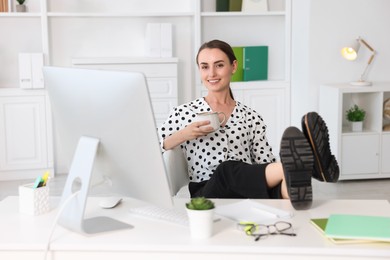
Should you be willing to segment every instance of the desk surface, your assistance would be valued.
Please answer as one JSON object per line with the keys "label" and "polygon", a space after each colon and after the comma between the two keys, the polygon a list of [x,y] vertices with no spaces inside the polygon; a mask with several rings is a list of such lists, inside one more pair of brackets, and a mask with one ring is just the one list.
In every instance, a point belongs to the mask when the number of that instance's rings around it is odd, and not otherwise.
{"label": "desk surface", "polygon": [[[126,199],[115,209],[105,210],[98,207],[99,198],[90,198],[85,217],[91,217],[100,215],[113,217],[117,219],[134,225],[134,229],[118,231],[87,237],[67,230],[57,225],[51,240],[51,255],[58,259],[101,259],[128,259],[131,255],[139,259],[149,259],[158,256],[159,259],[184,259],[215,258],[215,253],[226,259],[236,259],[245,255],[245,259],[258,259],[260,254],[268,259],[301,259],[310,259],[335,257],[345,259],[390,259],[390,243],[341,244],[334,244],[328,240],[310,223],[310,219],[327,217],[333,213],[390,216],[390,204],[385,200],[348,200],[314,201],[312,209],[304,211],[295,211],[288,200],[260,200],[267,205],[294,212],[294,216],[287,221],[292,223],[298,236],[294,237],[282,236],[272,236],[255,243],[253,239],[237,230],[234,222],[224,218],[215,224],[215,231],[213,237],[205,240],[192,240],[188,228],[177,225],[156,220],[149,220],[133,216],[127,212],[130,207],[142,205],[142,202],[131,199]],[[18,209],[18,197],[8,197],[0,202],[0,214],[1,218],[0,227],[0,259],[43,259],[43,255],[50,232],[51,227],[57,212],[56,208],[44,215],[34,216],[19,214]],[[175,199],[175,207],[183,207],[187,199]],[[217,206],[236,201],[234,200],[214,200]],[[53,199],[53,205],[59,200]]]}

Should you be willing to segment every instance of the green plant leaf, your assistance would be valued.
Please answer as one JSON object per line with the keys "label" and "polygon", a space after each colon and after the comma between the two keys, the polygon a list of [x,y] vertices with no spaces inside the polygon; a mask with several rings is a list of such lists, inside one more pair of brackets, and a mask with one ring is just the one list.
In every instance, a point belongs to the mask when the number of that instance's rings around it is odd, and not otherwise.
{"label": "green plant leaf", "polygon": [[189,209],[194,210],[205,210],[212,209],[216,206],[214,204],[211,200],[204,198],[206,197],[195,197],[197,198],[192,198],[189,203],[186,203],[186,207]]}
{"label": "green plant leaf", "polygon": [[364,120],[366,115],[366,111],[355,104],[355,105],[346,111],[346,117],[348,121],[355,122],[363,121]]}

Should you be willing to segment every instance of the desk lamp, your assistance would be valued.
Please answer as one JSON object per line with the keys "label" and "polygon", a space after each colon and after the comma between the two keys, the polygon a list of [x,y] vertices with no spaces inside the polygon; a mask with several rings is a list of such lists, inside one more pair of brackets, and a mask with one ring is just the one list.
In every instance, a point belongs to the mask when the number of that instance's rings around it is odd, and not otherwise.
{"label": "desk lamp", "polygon": [[372,52],[372,54],[369,59],[365,68],[358,81],[350,82],[351,85],[360,86],[369,86],[373,84],[364,80],[365,76],[365,75],[370,64],[371,64],[376,53],[374,49],[364,40],[360,37],[358,37],[353,45],[349,47],[344,47],[341,51],[342,56],[346,59],[352,61],[356,60],[360,47],[362,44]]}

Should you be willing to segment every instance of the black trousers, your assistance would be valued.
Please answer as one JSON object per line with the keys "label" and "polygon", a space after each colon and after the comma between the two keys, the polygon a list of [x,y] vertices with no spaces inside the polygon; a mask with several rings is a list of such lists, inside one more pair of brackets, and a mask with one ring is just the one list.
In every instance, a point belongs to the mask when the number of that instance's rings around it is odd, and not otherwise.
{"label": "black trousers", "polygon": [[225,161],[219,165],[209,180],[197,183],[195,182],[190,182],[189,186],[189,190],[192,197],[221,198],[245,198],[264,199],[281,198],[281,184],[280,184],[273,188],[268,188],[267,185],[265,175],[265,169],[268,164],[249,164],[239,161]]}

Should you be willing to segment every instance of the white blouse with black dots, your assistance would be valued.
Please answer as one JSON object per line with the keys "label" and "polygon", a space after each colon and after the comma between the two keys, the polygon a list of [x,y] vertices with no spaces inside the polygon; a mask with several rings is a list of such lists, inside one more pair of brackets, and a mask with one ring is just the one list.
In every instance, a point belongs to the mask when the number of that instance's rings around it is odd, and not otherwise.
{"label": "white blouse with black dots", "polygon": [[[216,131],[204,136],[182,143],[181,148],[185,154],[188,162],[189,177],[191,182],[200,182],[210,179],[214,171],[221,162],[229,160],[240,161],[250,164],[272,163],[276,161],[266,137],[266,126],[261,116],[256,112],[250,108],[236,101],[236,105],[225,126]],[[167,119],[158,130],[161,147],[164,153],[163,142],[164,138],[185,127],[192,122],[197,113],[212,111],[203,97],[179,106],[175,108]]]}

